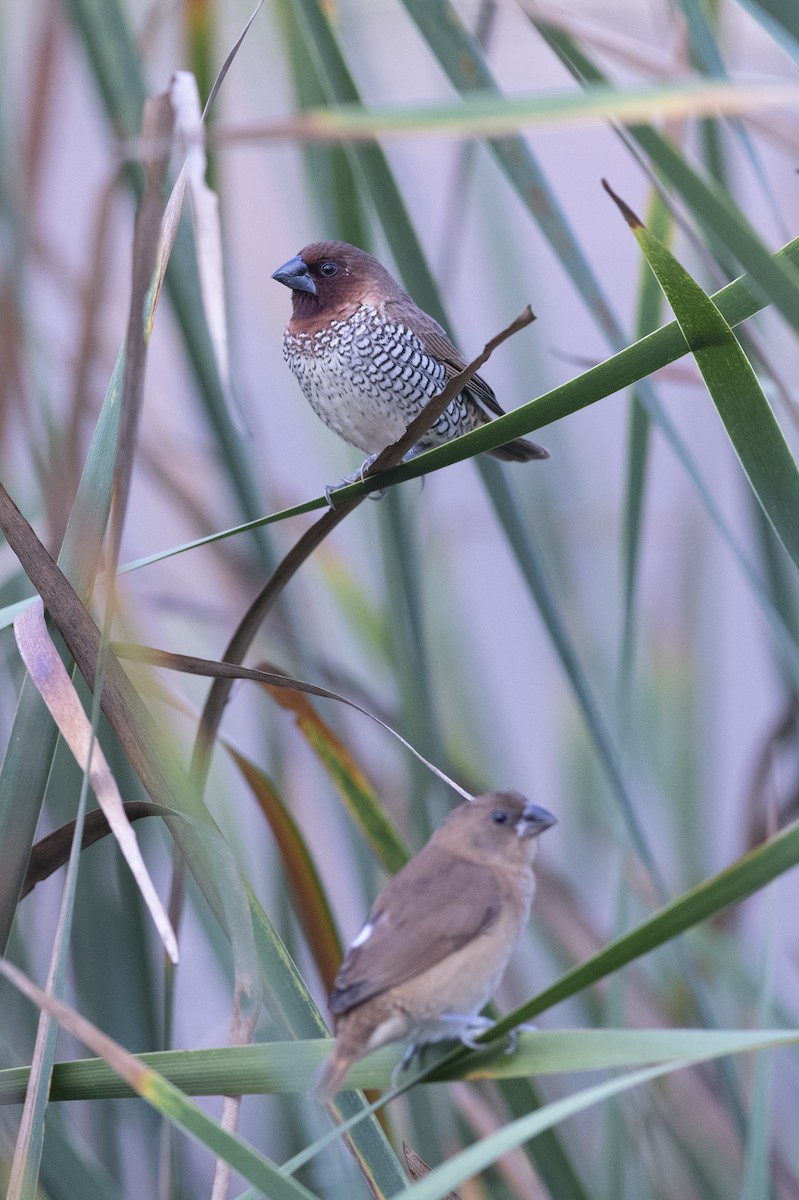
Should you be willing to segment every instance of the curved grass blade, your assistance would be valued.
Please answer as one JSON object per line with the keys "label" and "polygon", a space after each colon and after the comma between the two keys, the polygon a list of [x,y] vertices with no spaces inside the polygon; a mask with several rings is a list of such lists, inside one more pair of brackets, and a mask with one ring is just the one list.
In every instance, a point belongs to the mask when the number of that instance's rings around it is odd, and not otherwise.
{"label": "curved grass blade", "polygon": [[[230,682],[237,679],[248,679],[265,685],[276,692],[297,692],[337,701],[368,717],[394,737],[430,771],[465,799],[470,800],[472,796],[449,778],[394,729],[375,715],[355,702],[333,691],[276,672],[163,651],[140,645],[115,644],[119,656],[182,672]],[[370,810],[366,816],[360,815],[358,820],[381,861],[386,858],[395,865],[389,869],[398,870],[407,859],[408,855],[403,843],[380,810],[374,811],[375,802],[368,799],[369,788],[358,789],[364,797],[363,810]],[[280,700],[283,706],[303,713],[307,730],[315,726],[315,743],[320,755],[333,769],[335,775],[355,781],[357,772],[340,743],[331,734],[328,738],[325,728],[309,707],[305,709],[301,701]]]}
{"label": "curved grass blade", "polygon": [[[348,489],[340,488],[333,493],[330,502],[337,505],[324,514],[298,541],[288,552],[263,586],[240,621],[224,652],[224,660],[228,663],[241,663],[264,619],[288,583],[309,556],[335,527],[361,502],[362,496],[338,499]],[[498,346],[535,319],[528,305],[511,324],[487,342],[480,354],[461,371],[450,378],[444,388],[429,401],[409,425],[399,439],[384,449],[364,473],[368,478],[399,462],[487,360]],[[205,781],[210,762],[210,755],[231,685],[231,680],[219,679],[212,685],[202,715],[194,750],[192,768],[195,779]]]}
{"label": "curved grass blade", "polygon": [[98,802],[105,813],[108,824],[127,863],[172,962],[177,963],[179,956],[176,936],[150,876],[124,808],[117,784],[67,671],[47,631],[41,606],[36,605],[16,619],[15,632],[20,654],[32,680],[40,693],[79,766],[86,771]]}
{"label": "curved grass blade", "polygon": [[[32,847],[21,898],[25,897],[41,882],[67,863],[75,831],[76,821],[70,821],[38,841]],[[96,809],[86,814],[81,842],[81,850],[86,849],[111,833],[106,814],[100,809]],[[177,818],[182,815],[173,809],[143,801],[132,801],[122,804],[128,821],[132,823],[145,817],[154,816]]]}

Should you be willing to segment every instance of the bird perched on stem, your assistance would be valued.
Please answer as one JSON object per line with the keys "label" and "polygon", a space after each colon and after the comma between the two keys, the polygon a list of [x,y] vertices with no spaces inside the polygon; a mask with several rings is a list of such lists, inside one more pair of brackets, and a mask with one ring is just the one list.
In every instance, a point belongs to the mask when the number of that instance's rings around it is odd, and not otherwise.
{"label": "bird perched on stem", "polygon": [[[284,332],[284,356],[313,409],[328,427],[369,456],[361,469],[361,474],[381,450],[396,441],[421,410],[466,363],[439,323],[417,306],[381,264],[365,251],[342,241],[312,242],[272,274],[273,278],[292,289],[292,316]],[[464,434],[505,413],[488,384],[477,373],[418,442],[411,455]],[[521,437],[489,452],[497,458],[515,461],[549,458],[547,450]]]}
{"label": "bird perched on stem", "polygon": [[336,979],[329,1006],[335,1020],[336,1041],[332,1053],[317,1073],[311,1090],[324,1101],[340,1090],[354,1061],[391,1041],[409,1043],[401,1066],[407,1065],[419,1044],[459,1037],[466,1045],[492,1022],[478,1015],[498,985],[530,911],[535,885],[533,869],[538,836],[557,822],[555,816],[515,792],[487,793],[458,806],[422,849],[383,889],[350,947]]}

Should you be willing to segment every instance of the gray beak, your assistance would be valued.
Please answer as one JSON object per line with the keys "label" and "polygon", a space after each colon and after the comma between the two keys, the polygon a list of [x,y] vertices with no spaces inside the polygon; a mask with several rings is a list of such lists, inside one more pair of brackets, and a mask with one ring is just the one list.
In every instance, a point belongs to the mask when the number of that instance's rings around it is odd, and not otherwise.
{"label": "gray beak", "polygon": [[557,823],[557,819],[554,815],[544,808],[528,802],[516,827],[517,836],[527,838],[536,837]]}
{"label": "gray beak", "polygon": [[280,267],[272,274],[272,278],[293,290],[304,291],[313,295],[317,295],[317,289],[308,267],[301,257],[297,255]]}

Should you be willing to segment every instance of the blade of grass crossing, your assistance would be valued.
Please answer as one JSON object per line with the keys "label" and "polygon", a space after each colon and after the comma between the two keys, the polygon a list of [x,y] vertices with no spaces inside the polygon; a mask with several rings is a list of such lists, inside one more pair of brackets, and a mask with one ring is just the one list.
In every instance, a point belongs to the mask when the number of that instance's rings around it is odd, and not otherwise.
{"label": "blade of grass crossing", "polygon": [[699,1060],[690,1060],[635,1072],[582,1091],[575,1096],[554,1102],[539,1112],[519,1118],[501,1130],[456,1155],[420,1182],[399,1193],[395,1200],[440,1200],[446,1193],[487,1168],[502,1154],[590,1107],[671,1072],[708,1059],[706,1055]]}

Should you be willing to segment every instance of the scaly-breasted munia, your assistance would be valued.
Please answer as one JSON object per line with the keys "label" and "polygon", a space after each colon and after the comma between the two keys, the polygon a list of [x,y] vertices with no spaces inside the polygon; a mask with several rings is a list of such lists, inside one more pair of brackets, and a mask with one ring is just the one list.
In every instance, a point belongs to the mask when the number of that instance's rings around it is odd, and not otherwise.
{"label": "scaly-breasted munia", "polygon": [[[376,259],[357,247],[341,241],[312,243],[274,272],[272,277],[292,289],[292,315],[284,334],[284,356],[315,412],[332,430],[372,458],[396,440],[420,411],[466,364],[440,324],[418,306]],[[448,441],[505,414],[488,384],[477,373],[420,440],[411,454]],[[523,461],[550,457],[545,449],[529,441],[519,438],[489,452],[500,459]]]}
{"label": "scaly-breasted munia", "polygon": [[340,1090],[354,1061],[389,1042],[408,1042],[404,1065],[419,1044],[456,1037],[470,1045],[472,1037],[491,1023],[478,1015],[497,987],[530,911],[535,885],[533,867],[539,835],[557,822],[553,815],[515,792],[487,793],[457,806],[420,852],[405,865],[380,893],[342,963],[330,1001],[336,1032],[335,1048],[314,1079],[313,1093],[325,1100]]}

